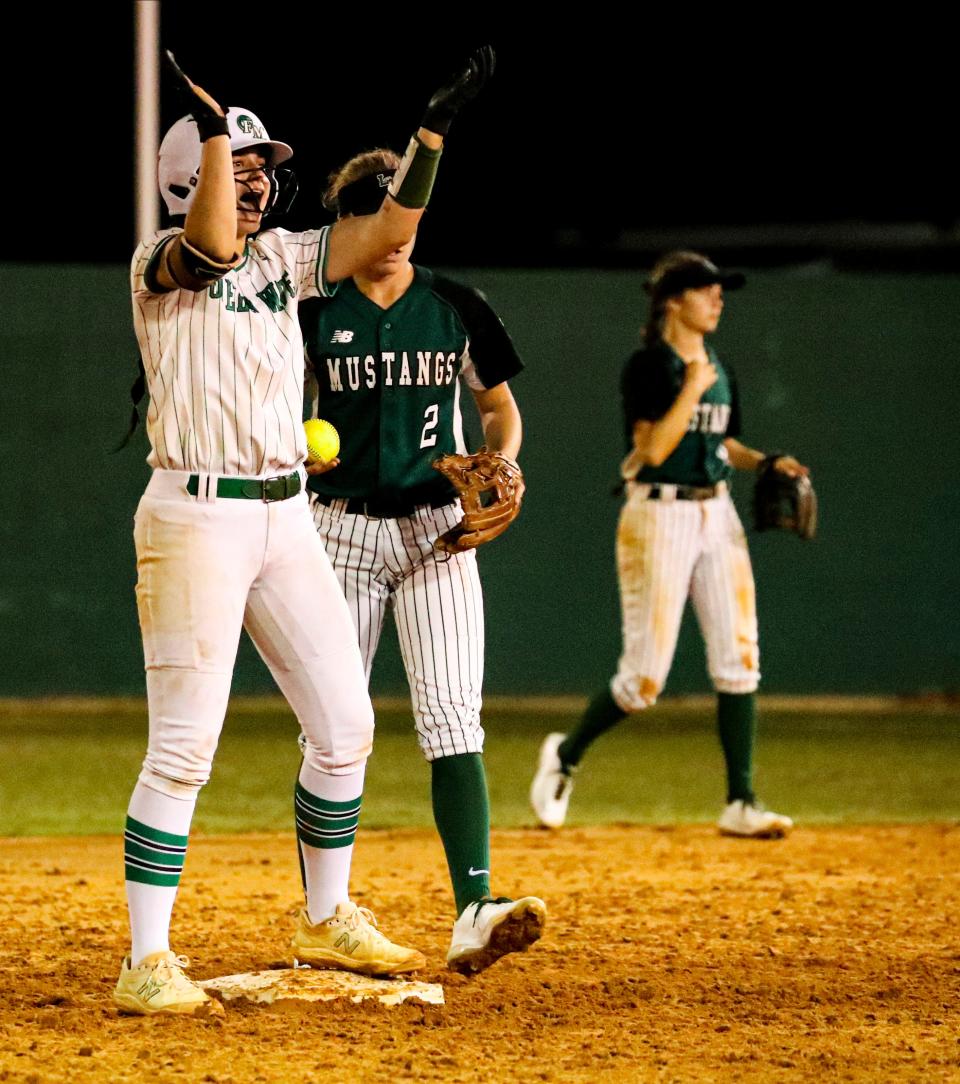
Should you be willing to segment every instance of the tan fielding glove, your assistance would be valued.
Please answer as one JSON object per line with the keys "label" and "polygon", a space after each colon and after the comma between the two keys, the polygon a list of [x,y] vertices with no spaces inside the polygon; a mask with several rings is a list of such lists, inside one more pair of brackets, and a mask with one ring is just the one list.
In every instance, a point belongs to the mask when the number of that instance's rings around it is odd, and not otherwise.
{"label": "tan fielding glove", "polygon": [[[463,506],[464,516],[459,524],[439,537],[434,544],[436,549],[443,552],[455,553],[473,549],[494,539],[504,532],[519,513],[525,488],[522,472],[515,461],[500,453],[492,453],[485,446],[473,455],[446,454],[431,465],[450,481],[457,491]],[[484,494],[489,494],[487,502],[483,503]]]}

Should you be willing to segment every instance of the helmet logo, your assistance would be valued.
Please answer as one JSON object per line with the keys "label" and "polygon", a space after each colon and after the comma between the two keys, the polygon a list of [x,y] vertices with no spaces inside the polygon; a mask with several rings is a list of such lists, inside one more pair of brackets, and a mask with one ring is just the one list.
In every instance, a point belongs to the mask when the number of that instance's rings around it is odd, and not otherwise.
{"label": "helmet logo", "polygon": [[237,119],[237,125],[240,131],[246,135],[250,135],[255,138],[267,140],[266,131],[249,116],[245,114],[241,114]]}

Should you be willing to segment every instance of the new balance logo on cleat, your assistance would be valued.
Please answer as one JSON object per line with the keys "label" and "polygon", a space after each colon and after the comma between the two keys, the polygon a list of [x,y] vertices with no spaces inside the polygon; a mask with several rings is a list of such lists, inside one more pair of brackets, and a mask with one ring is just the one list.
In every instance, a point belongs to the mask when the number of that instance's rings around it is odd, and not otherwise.
{"label": "new balance logo on cleat", "polygon": [[334,943],[334,948],[343,948],[347,955],[352,955],[360,945],[359,939],[352,941],[345,931]]}
{"label": "new balance logo on cleat", "polygon": [[114,999],[120,1012],[139,1015],[202,1013],[208,1016],[223,1014],[224,1010],[219,1001],[210,998],[202,988],[188,978],[183,971],[190,964],[186,957],[176,955],[169,950],[149,955],[136,967],[132,967],[128,956],[122,963],[120,976],[114,991]]}
{"label": "new balance logo on cleat", "polygon": [[148,1002],[162,991],[163,984],[156,981],[152,973],[143,984],[137,988],[137,994],[144,1002]]}
{"label": "new balance logo on cleat", "polygon": [[312,924],[306,910],[301,911],[298,917],[296,930],[291,943],[298,961],[313,967],[340,969],[377,976],[406,973],[425,967],[426,959],[421,953],[392,943],[376,928],[376,919],[370,911],[346,900],[337,905],[335,913],[327,919]]}
{"label": "new balance logo on cleat", "polygon": [[342,344],[347,344],[352,342],[355,334],[353,330],[335,330],[330,341],[333,344],[341,343]]}

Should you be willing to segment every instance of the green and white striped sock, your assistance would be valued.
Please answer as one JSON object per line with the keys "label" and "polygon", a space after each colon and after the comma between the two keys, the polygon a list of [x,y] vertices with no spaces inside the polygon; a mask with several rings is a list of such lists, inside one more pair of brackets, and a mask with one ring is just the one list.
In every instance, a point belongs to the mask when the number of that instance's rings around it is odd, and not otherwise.
{"label": "green and white striped sock", "polygon": [[330,801],[308,792],[298,780],[295,795],[296,827],[298,838],[310,846],[323,849],[341,848],[353,845],[358,825],[361,802],[361,797],[345,801]]}
{"label": "green and white striped sock", "polygon": [[353,849],[361,808],[364,771],[335,776],[317,771],[303,762],[295,791],[295,819],[302,874],[310,922],[323,921],[335,913],[337,904],[349,901],[349,878]]}
{"label": "green and white striped sock", "polygon": [[125,880],[162,887],[176,887],[179,883],[185,859],[188,837],[158,830],[136,820],[128,815],[124,835]]}
{"label": "green and white striped sock", "polygon": [[196,792],[182,798],[159,792],[137,781],[128,809],[124,837],[125,880],[131,931],[131,959],[134,967],[146,956],[169,949],[169,924],[185,859],[190,825],[196,802]]}

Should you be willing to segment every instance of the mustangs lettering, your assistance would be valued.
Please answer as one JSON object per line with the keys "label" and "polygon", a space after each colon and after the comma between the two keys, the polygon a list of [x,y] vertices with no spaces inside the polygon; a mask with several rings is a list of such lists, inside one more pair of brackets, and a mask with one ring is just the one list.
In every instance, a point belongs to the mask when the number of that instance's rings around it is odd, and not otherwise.
{"label": "mustangs lettering", "polygon": [[701,403],[696,406],[688,426],[688,431],[718,434],[726,434],[731,413],[731,405],[724,403]]}
{"label": "mustangs lettering", "polygon": [[395,351],[381,352],[379,360],[370,354],[362,359],[358,356],[325,358],[330,392],[342,392],[346,390],[344,380],[349,390],[358,391],[362,385],[372,390],[381,378],[386,386],[392,386],[395,380],[398,386],[439,387],[452,384],[459,370],[457,352],[444,352],[418,351],[412,360],[405,350],[398,356]]}
{"label": "mustangs lettering", "polygon": [[416,265],[413,282],[401,298],[384,310],[360,292],[352,280],[342,282],[333,300],[319,297],[299,305],[313,378],[313,412],[331,422],[341,435],[341,464],[335,471],[310,478],[310,490],[328,499],[416,492],[421,500],[454,500],[453,487],[431,467],[433,460],[447,453],[464,453],[469,443],[461,410],[461,386],[485,390],[513,377],[523,367],[499,319],[478,292]]}

